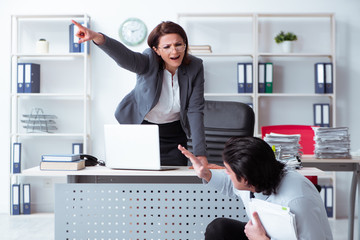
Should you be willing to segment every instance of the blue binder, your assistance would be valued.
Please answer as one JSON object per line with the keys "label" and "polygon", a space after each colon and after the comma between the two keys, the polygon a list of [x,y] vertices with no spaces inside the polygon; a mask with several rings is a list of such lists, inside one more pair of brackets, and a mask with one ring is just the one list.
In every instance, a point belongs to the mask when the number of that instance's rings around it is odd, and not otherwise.
{"label": "blue binder", "polygon": [[245,87],[245,92],[248,93],[252,93],[253,91],[253,67],[252,63],[246,63],[245,66],[246,70],[245,73],[246,71],[245,84],[246,82]]}
{"label": "blue binder", "polygon": [[333,93],[333,64],[331,63],[325,63],[325,93]]}
{"label": "blue binder", "polygon": [[21,171],[21,143],[13,143],[13,151],[12,158],[13,166],[12,171],[14,173],[20,173]]}
{"label": "blue binder", "polygon": [[238,93],[245,93],[245,82],[246,74],[245,76],[246,72],[245,65],[244,63],[238,63],[238,69],[237,73],[238,83]]}
{"label": "blue binder", "polygon": [[322,110],[322,104],[313,104],[313,110],[314,122],[314,126],[317,126],[322,127],[323,125],[323,121],[322,117],[323,119]]}
{"label": "blue binder", "polygon": [[326,186],[325,189],[325,206],[328,218],[329,217],[333,217],[333,186]]}
{"label": "blue binder", "polygon": [[23,214],[31,214],[31,197],[30,184],[23,184]]}
{"label": "blue binder", "polygon": [[78,44],[79,38],[75,36],[75,35],[77,31],[77,26],[73,23],[69,25],[69,52],[73,53],[78,52],[82,51],[79,43]]}
{"label": "blue binder", "polygon": [[72,154],[82,154],[83,152],[83,143],[73,143],[72,146]]}
{"label": "blue binder", "polygon": [[17,93],[24,93],[24,64],[22,63],[18,63],[17,72]]}
{"label": "blue binder", "polygon": [[20,215],[20,185],[18,184],[13,184],[12,187],[12,215]]}
{"label": "blue binder", "polygon": [[322,127],[330,127],[330,104],[321,104],[322,106]]}
{"label": "blue binder", "polygon": [[258,93],[265,93],[265,63],[259,63],[258,70]]}
{"label": "blue binder", "polygon": [[325,68],[324,63],[315,63],[315,93],[321,93],[321,94],[325,93]]}
{"label": "blue binder", "polygon": [[26,63],[24,67],[24,81],[25,85],[24,92],[27,93],[39,93],[40,91],[40,65],[38,64],[30,63]]}

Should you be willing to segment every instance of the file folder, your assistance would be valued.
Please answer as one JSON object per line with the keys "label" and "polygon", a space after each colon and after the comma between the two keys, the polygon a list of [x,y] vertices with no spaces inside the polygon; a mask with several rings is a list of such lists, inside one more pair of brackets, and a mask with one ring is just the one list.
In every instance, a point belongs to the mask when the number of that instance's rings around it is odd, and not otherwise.
{"label": "file folder", "polygon": [[331,63],[325,63],[325,93],[333,93],[333,64]]}
{"label": "file folder", "polygon": [[30,184],[23,184],[23,214],[31,214],[31,199],[30,192],[31,194],[30,188]]}
{"label": "file folder", "polygon": [[83,144],[81,143],[73,143],[72,146],[72,154],[82,154],[83,152]]}
{"label": "file folder", "polygon": [[325,202],[326,206],[326,210],[328,218],[329,217],[333,217],[333,186],[326,186],[325,190],[326,190],[325,196],[326,200]]}
{"label": "file folder", "polygon": [[322,104],[322,127],[330,127],[330,105],[328,104]]}
{"label": "file folder", "polygon": [[245,93],[245,64],[243,63],[238,63],[238,69],[237,73],[238,81],[238,93]]}
{"label": "file folder", "polygon": [[322,104],[314,104],[313,107],[314,121],[314,125],[317,126],[322,127],[323,123],[322,116]]}
{"label": "file folder", "polygon": [[25,85],[24,92],[27,93],[39,93],[40,91],[40,65],[38,64],[30,63],[26,63],[25,66],[25,81],[24,79]]}
{"label": "file folder", "polygon": [[316,63],[315,66],[315,93],[325,93],[325,74],[324,63]]}
{"label": "file folder", "polygon": [[265,64],[263,63],[259,63],[258,70],[258,93],[265,93]]}
{"label": "file folder", "polygon": [[256,211],[258,214],[261,222],[267,234],[271,239],[284,240],[297,240],[297,232],[295,214],[291,213],[290,208],[262,200],[258,199],[252,198],[249,204],[249,209],[251,213],[251,217],[252,219],[252,214]]}
{"label": "file folder", "polygon": [[273,91],[273,64],[271,63],[266,63],[265,74],[266,74],[265,81],[266,84],[265,89],[265,93],[272,93]]}
{"label": "file folder", "polygon": [[246,66],[246,76],[245,80],[246,84],[245,91],[247,93],[252,93],[253,91],[253,72],[252,63],[247,63],[245,64]]}
{"label": "file folder", "polygon": [[24,64],[22,63],[18,63],[17,68],[17,93],[24,93]]}
{"label": "file folder", "polygon": [[12,215],[19,215],[20,213],[20,185],[18,184],[13,184],[12,187]]}
{"label": "file folder", "polygon": [[13,166],[12,171],[14,173],[20,173],[21,171],[21,143],[13,143],[13,151],[12,158]]}

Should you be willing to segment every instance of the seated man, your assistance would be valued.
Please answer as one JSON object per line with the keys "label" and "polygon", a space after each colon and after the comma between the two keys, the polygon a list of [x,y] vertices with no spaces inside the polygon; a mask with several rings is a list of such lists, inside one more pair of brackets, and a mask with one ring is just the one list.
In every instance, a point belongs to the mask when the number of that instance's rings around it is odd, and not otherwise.
{"label": "seated man", "polygon": [[[212,171],[191,153],[181,146],[178,147],[183,154],[190,159],[198,177],[203,179],[205,183],[222,193],[229,196],[240,196],[246,209],[250,200],[250,196],[284,206],[289,207],[291,212],[295,215],[298,239],[309,240],[324,240],[333,239],[326,212],[323,202],[318,191],[310,181],[296,171],[286,171],[283,163],[277,161],[271,148],[266,142],[259,138],[253,137],[233,137],[226,144],[223,153],[223,160],[226,171]],[[225,239],[248,239],[253,240],[270,239],[262,225],[256,212],[253,215],[253,220],[246,223],[231,219],[221,218],[216,219],[207,226],[205,235],[205,239],[209,240],[214,239],[218,240]]]}

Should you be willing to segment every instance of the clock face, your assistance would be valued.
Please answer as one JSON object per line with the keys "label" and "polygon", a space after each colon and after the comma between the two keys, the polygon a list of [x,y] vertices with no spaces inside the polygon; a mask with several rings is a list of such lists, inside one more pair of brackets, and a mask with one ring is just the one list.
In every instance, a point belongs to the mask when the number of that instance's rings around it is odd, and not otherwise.
{"label": "clock face", "polygon": [[142,20],[135,18],[130,18],[126,20],[125,20],[120,27],[119,32],[120,39],[127,45],[131,46],[135,46],[141,44],[145,39],[147,35],[147,28],[145,24]]}

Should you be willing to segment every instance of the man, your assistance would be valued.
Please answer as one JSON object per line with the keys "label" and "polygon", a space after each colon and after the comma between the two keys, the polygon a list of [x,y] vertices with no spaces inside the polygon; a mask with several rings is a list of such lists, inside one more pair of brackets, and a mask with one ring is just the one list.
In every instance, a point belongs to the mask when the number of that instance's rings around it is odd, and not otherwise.
{"label": "man", "polygon": [[[295,215],[298,239],[315,240],[325,240],[333,239],[324,205],[319,193],[315,187],[311,182],[296,171],[286,171],[284,164],[276,160],[274,153],[271,148],[266,142],[259,138],[253,137],[233,137],[226,144],[223,153],[223,160],[226,171],[211,170],[192,154],[183,147],[179,145],[179,149],[184,155],[190,159],[198,177],[202,178],[206,184],[229,196],[240,196],[246,209],[252,195],[256,198],[284,206],[289,207],[291,212]],[[246,223],[231,219],[221,218],[216,219],[207,226],[205,235],[205,239],[210,240],[214,239],[218,240],[243,239],[257,240],[270,239],[260,221],[256,211],[253,215],[253,219]],[[249,213],[247,209],[248,217]]]}

